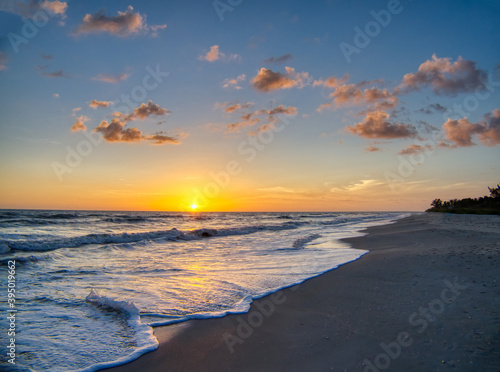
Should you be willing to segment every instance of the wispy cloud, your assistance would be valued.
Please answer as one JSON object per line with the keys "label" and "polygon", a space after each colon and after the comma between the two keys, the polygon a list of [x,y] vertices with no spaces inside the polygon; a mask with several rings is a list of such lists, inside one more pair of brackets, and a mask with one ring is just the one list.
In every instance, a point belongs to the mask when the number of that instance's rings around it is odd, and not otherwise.
{"label": "wispy cloud", "polygon": [[220,45],[214,45],[212,46],[211,46],[209,51],[204,54],[201,55],[197,58],[200,60],[204,60],[210,62],[221,61],[225,62],[234,61],[240,61],[242,57],[237,54],[229,53],[224,53],[220,51],[219,46]]}
{"label": "wispy cloud", "polygon": [[444,113],[445,112],[449,110],[444,106],[438,103],[433,103],[435,104],[431,104],[426,107],[419,109],[418,112],[421,112],[427,114],[432,114],[436,112]]}
{"label": "wispy cloud", "polygon": [[246,76],[245,74],[241,74],[235,78],[229,79],[225,79],[222,86],[224,88],[231,88],[239,90],[243,88],[238,84],[246,80]]}
{"label": "wispy cloud", "polygon": [[91,78],[94,80],[109,83],[117,83],[124,80],[128,79],[130,76],[130,74],[125,73],[114,75],[101,73]]}
{"label": "wispy cloud", "polygon": [[94,108],[92,109],[102,108],[106,108],[113,104],[113,102],[111,101],[105,101],[91,100],[89,107]]}
{"label": "wispy cloud", "polygon": [[398,153],[401,155],[415,155],[423,152],[427,150],[432,151],[434,148],[432,146],[428,145],[423,146],[415,144],[412,144],[407,147],[403,149]]}
{"label": "wispy cloud", "polygon": [[19,15],[28,18],[32,18],[34,14],[40,11],[45,11],[58,16],[62,19],[66,18],[66,11],[68,7],[67,2],[55,0],[53,1],[46,0],[42,1],[38,0],[29,0],[28,2],[22,1],[4,1],[0,3],[0,11],[3,11]]}
{"label": "wispy cloud", "polygon": [[50,72],[46,70],[48,66],[44,65],[42,66],[38,66],[37,69],[41,75],[46,77],[53,78],[58,78],[62,77],[67,78],[68,76],[64,73],[62,69]]}
{"label": "wispy cloud", "polygon": [[293,55],[289,53],[278,57],[271,57],[263,61],[264,64],[278,64],[282,63],[287,62],[293,59]]}
{"label": "wispy cloud", "polygon": [[[269,110],[263,109],[253,111],[240,115],[239,121],[232,122],[226,125],[226,132],[239,132],[242,128],[251,127],[260,124],[260,126],[253,132],[249,132],[250,136],[256,134],[257,132],[269,130],[273,128],[278,119],[278,115],[292,116],[297,114],[298,112],[297,108],[292,106],[287,107],[280,105]],[[226,112],[234,112],[245,107],[236,105],[226,106]],[[227,111],[228,108],[231,111]]]}

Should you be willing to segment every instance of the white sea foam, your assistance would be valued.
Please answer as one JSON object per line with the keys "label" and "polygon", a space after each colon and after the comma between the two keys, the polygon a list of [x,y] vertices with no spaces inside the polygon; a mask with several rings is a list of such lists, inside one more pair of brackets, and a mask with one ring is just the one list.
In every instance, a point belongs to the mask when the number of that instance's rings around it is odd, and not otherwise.
{"label": "white sea foam", "polygon": [[[92,371],[125,363],[157,347],[151,326],[174,323],[194,319],[210,318],[248,311],[252,300],[301,282],[361,257],[366,251],[355,250],[337,240],[344,237],[360,235],[359,230],[372,225],[387,223],[405,215],[386,213],[265,213],[164,214],[174,217],[163,218],[161,213],[55,212],[8,212],[0,215],[3,230],[0,239],[1,260],[15,259],[21,269],[17,271],[17,289],[28,301],[18,301],[18,311],[23,314],[23,322],[19,322],[18,366],[35,371]],[[70,222],[59,224],[43,224],[41,219]],[[0,273],[0,285],[4,286],[7,276]],[[5,319],[0,319],[0,328],[8,329]]]}

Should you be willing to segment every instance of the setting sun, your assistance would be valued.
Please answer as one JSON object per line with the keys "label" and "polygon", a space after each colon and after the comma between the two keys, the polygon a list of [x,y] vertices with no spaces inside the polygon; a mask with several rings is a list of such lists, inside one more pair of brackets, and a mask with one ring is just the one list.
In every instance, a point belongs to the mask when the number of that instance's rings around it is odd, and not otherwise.
{"label": "setting sun", "polygon": [[193,204],[190,206],[192,210],[196,210],[198,207],[198,205],[194,204]]}

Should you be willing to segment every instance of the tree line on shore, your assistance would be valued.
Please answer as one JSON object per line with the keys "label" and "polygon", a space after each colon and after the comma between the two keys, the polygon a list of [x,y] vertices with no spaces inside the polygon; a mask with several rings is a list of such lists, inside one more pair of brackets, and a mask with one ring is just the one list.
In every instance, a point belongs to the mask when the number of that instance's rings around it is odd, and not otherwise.
{"label": "tree line on shore", "polygon": [[426,212],[456,213],[467,214],[493,214],[500,215],[500,184],[497,184],[497,186],[492,188],[488,187],[491,196],[485,196],[478,198],[474,198],[454,199],[446,201],[442,201],[441,199],[435,199],[431,204],[431,208],[427,209]]}

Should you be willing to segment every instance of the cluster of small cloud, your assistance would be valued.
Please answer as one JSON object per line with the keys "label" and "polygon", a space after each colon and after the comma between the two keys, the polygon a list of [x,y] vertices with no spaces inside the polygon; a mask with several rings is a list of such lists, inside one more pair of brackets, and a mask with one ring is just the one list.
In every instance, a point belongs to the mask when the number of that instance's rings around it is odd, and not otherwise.
{"label": "cluster of small cloud", "polygon": [[[440,58],[433,54],[431,59],[421,64],[416,73],[406,73],[397,87],[392,90],[384,87],[385,83],[383,79],[348,84],[349,74],[342,77],[333,76],[323,79],[314,80],[307,72],[297,72],[291,67],[285,67],[285,72],[274,71],[263,66],[249,82],[257,92],[270,92],[278,90],[295,88],[300,89],[306,86],[321,87],[334,90],[328,95],[332,100],[319,106],[316,111],[321,112],[326,109],[336,109],[357,106],[364,107],[358,114],[364,116],[363,120],[345,129],[349,132],[360,137],[371,139],[410,139],[425,140],[419,134],[419,129],[411,123],[396,122],[395,118],[405,109],[399,106],[399,96],[427,88],[437,95],[455,96],[459,93],[480,91],[486,89],[486,72],[478,68],[475,62],[460,57],[454,62],[449,58]],[[499,111],[495,110],[479,123],[472,123],[466,118],[458,120],[448,119],[441,129],[446,140],[453,144],[442,141],[439,146],[448,147],[463,147],[475,145],[472,138],[475,134],[484,145],[494,146],[499,144]],[[262,116],[269,115],[272,110],[259,110],[241,115],[240,120],[226,125],[226,129],[230,132],[238,131],[242,128],[256,125],[262,122]],[[425,114],[446,113],[448,109],[439,103],[433,103],[417,111]],[[413,144],[400,151],[400,154],[410,155],[429,150],[430,145]],[[242,74],[237,78],[224,80],[223,87],[241,89],[240,82],[246,80],[246,75]],[[286,54],[280,57],[271,57],[263,63],[281,63],[291,59],[292,54]],[[204,56],[206,60],[213,61],[219,58],[218,46]],[[427,123],[422,122],[425,133],[434,133],[440,130]],[[237,104],[225,107],[227,113],[243,109],[242,105]],[[381,151],[380,147],[372,146],[364,149],[369,152]],[[291,106],[286,114],[296,114],[297,109]]]}
{"label": "cluster of small cloud", "polygon": [[[125,127],[129,122],[137,120],[144,120],[150,117],[156,117],[169,116],[172,112],[150,101],[143,103],[129,114],[125,114],[120,112],[114,112],[110,121],[106,120],[102,120],[100,124],[92,130],[95,132],[101,133],[107,142],[140,142],[144,140],[149,141],[153,144],[179,144],[182,138],[188,137],[186,133],[180,132],[173,136],[161,131],[150,134],[145,134],[136,127]],[[91,120],[88,116],[82,115],[77,117],[75,122],[71,129],[73,131],[87,131],[85,123]],[[89,107],[94,109],[101,108],[107,108],[114,103],[110,101],[105,101],[91,100]],[[73,110],[74,114],[82,109],[79,107]]]}
{"label": "cluster of small cloud", "polygon": [[221,86],[224,88],[231,88],[236,89],[238,90],[243,89],[239,84],[247,79],[245,74],[241,74],[235,78],[229,79],[225,79]]}
{"label": "cluster of small cloud", "polygon": [[221,61],[225,62],[234,61],[240,61],[242,57],[237,54],[229,53],[229,54],[221,52],[219,48],[219,45],[214,45],[212,46],[211,46],[209,51],[204,54],[201,55],[197,58],[200,60],[204,60],[210,62]]}
{"label": "cluster of small cloud", "polygon": [[88,34],[93,33],[102,33],[104,32],[121,37],[126,37],[142,33],[145,34],[151,31],[153,37],[158,36],[158,31],[166,28],[166,24],[148,26],[146,20],[146,16],[134,11],[133,7],[129,6],[126,11],[118,11],[116,16],[107,16],[104,11],[100,10],[93,14],[86,14],[83,19],[82,23],[78,26],[74,32],[74,35]]}
{"label": "cluster of small cloud", "polygon": [[[257,133],[273,129],[278,119],[278,115],[292,116],[297,115],[298,111],[296,107],[291,106],[287,107],[280,105],[269,110],[263,109],[256,110],[240,114],[239,121],[232,122],[226,125],[225,128],[226,133],[240,132],[242,128],[251,127],[260,124],[257,129],[248,133],[250,135],[256,135]],[[223,103],[216,103],[216,108],[224,109],[224,112],[230,114],[253,107],[255,103],[249,102],[243,104],[239,103],[234,103],[227,102]]]}

